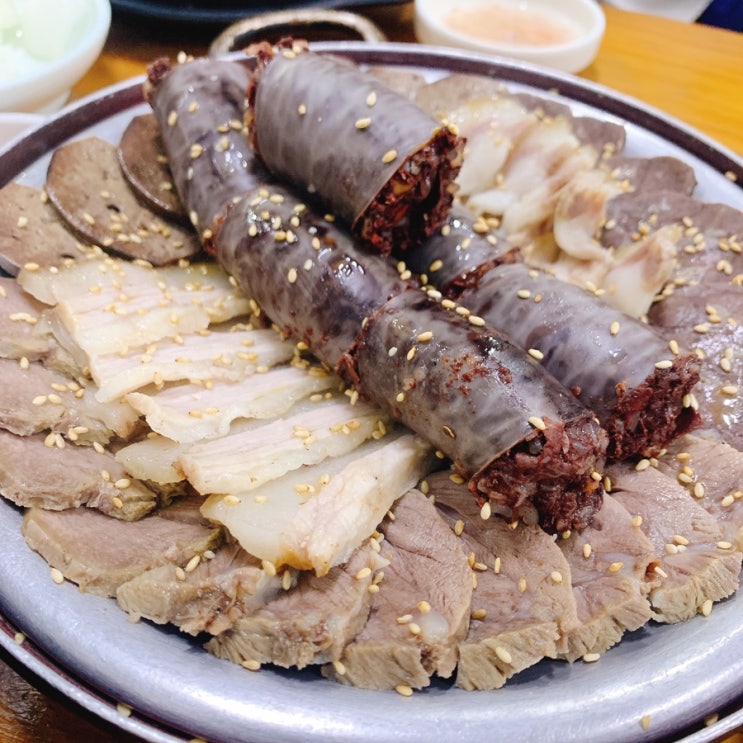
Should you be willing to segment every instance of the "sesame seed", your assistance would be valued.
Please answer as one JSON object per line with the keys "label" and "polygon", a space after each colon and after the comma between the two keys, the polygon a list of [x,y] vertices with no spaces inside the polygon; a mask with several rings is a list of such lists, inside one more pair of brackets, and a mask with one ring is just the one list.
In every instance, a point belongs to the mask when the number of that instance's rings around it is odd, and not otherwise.
{"label": "sesame seed", "polygon": [[397,157],[397,152],[394,148],[386,152],[382,157],[382,162],[385,164],[389,164],[393,162]]}
{"label": "sesame seed", "polygon": [[512,657],[509,651],[505,648],[501,646],[495,646],[495,653],[498,659],[504,663],[509,665],[513,662]]}
{"label": "sesame seed", "polygon": [[461,536],[464,530],[465,525],[463,520],[459,519],[455,522],[453,530],[456,536]]}
{"label": "sesame seed", "polygon": [[533,348],[532,348],[528,350],[528,354],[535,359],[539,361],[540,361],[544,359],[544,354],[540,350]]}
{"label": "sesame seed", "polygon": [[492,514],[492,508],[489,501],[486,501],[483,505],[480,510],[480,518],[485,521],[490,519]]}
{"label": "sesame seed", "polygon": [[260,670],[261,666],[260,661],[253,659],[247,659],[241,662],[241,666],[247,670],[254,671]]}
{"label": "sesame seed", "polygon": [[563,578],[562,574],[558,571],[557,572],[556,570],[551,572],[550,577],[553,582],[557,585],[559,585],[563,583]]}
{"label": "sesame seed", "polygon": [[670,360],[662,360],[655,363],[655,368],[661,370],[667,370],[673,366],[673,362]]}
{"label": "sesame seed", "polygon": [[469,323],[474,326],[481,327],[485,325],[485,320],[481,317],[474,315],[469,315],[468,319]]}
{"label": "sesame seed", "polygon": [[731,550],[733,547],[732,543],[728,541],[718,541],[716,544],[717,548],[723,550]]}
{"label": "sesame seed", "polygon": [[52,567],[50,571],[50,575],[53,582],[59,585],[65,582],[64,576],[58,568]]}
{"label": "sesame seed", "polygon": [[586,653],[581,659],[586,663],[592,663],[598,661],[601,657],[599,653]]}
{"label": "sesame seed", "polygon": [[650,467],[650,460],[646,458],[639,460],[635,466],[635,470],[639,472],[646,470]]}
{"label": "sesame seed", "polygon": [[531,298],[531,291],[527,289],[522,289],[517,291],[517,297],[521,299],[527,299]]}
{"label": "sesame seed", "polygon": [[651,716],[649,715],[645,715],[640,719],[640,724],[643,730],[648,730],[651,724]]}
{"label": "sesame seed", "polygon": [[422,343],[429,342],[433,337],[432,331],[425,331],[417,335],[417,340]]}
{"label": "sesame seed", "polygon": [[609,572],[611,573],[615,573],[619,572],[622,568],[624,563],[620,561],[616,561],[618,562],[612,562],[609,566]]}
{"label": "sesame seed", "polygon": [[402,696],[406,697],[410,697],[413,693],[413,689],[408,685],[403,684],[399,684],[395,687],[395,691]]}
{"label": "sesame seed", "polygon": [[713,603],[712,599],[706,599],[700,608],[702,615],[706,617],[710,616],[713,607]]}
{"label": "sesame seed", "polygon": [[371,568],[367,566],[358,571],[355,577],[357,581],[358,580],[362,580],[370,576],[372,572]]}
{"label": "sesame seed", "polygon": [[542,431],[546,430],[546,425],[541,417],[533,416],[528,419],[528,423],[536,429]]}
{"label": "sesame seed", "polygon": [[587,559],[591,556],[592,552],[592,548],[590,544],[586,543],[583,547],[582,552],[583,556]]}
{"label": "sesame seed", "polygon": [[359,118],[355,123],[355,128],[359,130],[364,130],[368,128],[371,124],[371,118],[369,117]]}

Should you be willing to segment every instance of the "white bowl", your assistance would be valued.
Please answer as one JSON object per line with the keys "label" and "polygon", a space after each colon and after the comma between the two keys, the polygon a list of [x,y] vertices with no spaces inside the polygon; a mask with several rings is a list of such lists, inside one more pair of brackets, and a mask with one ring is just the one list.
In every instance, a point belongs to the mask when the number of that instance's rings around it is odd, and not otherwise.
{"label": "white bowl", "polygon": [[[84,16],[74,28],[75,36],[74,45],[59,56],[41,63],[37,60],[27,68],[19,62],[17,74],[7,80],[0,75],[0,111],[50,113],[62,107],[68,99],[71,89],[85,74],[100,54],[107,37],[111,21],[111,8],[109,0],[84,0]],[[58,7],[66,12],[69,8],[66,0],[58,3]]]}
{"label": "white bowl", "polygon": [[459,0],[455,3],[450,0],[415,0],[415,34],[420,43],[454,47],[516,59],[570,73],[576,73],[586,68],[595,58],[605,30],[605,16],[597,0]]}

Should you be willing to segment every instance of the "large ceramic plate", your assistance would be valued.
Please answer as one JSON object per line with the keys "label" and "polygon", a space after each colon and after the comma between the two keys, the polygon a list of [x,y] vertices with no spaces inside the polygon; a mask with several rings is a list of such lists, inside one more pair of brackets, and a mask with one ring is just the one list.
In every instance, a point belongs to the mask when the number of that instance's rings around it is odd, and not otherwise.
{"label": "large ceramic plate", "polygon": [[[174,631],[143,623],[131,624],[113,601],[82,594],[73,584],[54,585],[44,562],[28,550],[20,534],[21,511],[5,502],[0,503],[0,610],[7,620],[0,623],[0,641],[15,657],[83,705],[152,741],[175,740],[175,730],[211,741],[303,741],[452,741],[457,740],[626,741],[688,738],[698,743],[711,740],[743,722],[743,713],[735,712],[710,729],[703,726],[707,714],[740,709],[743,684],[743,593],[715,606],[711,616],[672,626],[651,625],[631,634],[595,664],[542,662],[494,692],[465,692],[441,683],[405,699],[393,692],[362,691],[321,679],[317,673],[264,670],[255,674],[209,656],[199,645]],[[656,111],[588,83],[517,64],[418,46],[326,43],[317,47],[346,53],[363,63],[414,66],[434,78],[447,71],[479,72],[510,81],[515,88],[541,92],[559,90],[579,111],[624,122],[628,130],[627,153],[641,156],[668,154],[684,158],[697,170],[699,198],[737,204],[742,202],[743,162],[732,153]],[[67,138],[93,133],[116,140],[131,116],[144,111],[137,80],[87,100],[40,127],[0,157],[0,179],[40,184],[52,149]],[[116,716],[115,701],[124,702],[135,710],[131,718]],[[27,633],[29,642],[19,646],[11,638],[16,629]],[[650,728],[644,732],[639,721],[649,715]]]}
{"label": "large ceramic plate", "polygon": [[[174,0],[111,0],[114,9],[127,14],[155,19],[185,23],[229,23],[261,13],[300,8],[346,8],[374,4],[377,0],[255,0],[207,0],[203,2]],[[405,0],[387,0],[387,2],[402,2]]]}

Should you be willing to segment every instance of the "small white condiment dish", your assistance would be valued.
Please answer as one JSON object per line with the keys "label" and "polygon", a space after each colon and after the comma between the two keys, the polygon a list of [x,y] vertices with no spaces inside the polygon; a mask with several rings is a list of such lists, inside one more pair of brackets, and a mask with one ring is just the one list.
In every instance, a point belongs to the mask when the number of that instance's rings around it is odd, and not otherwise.
{"label": "small white condiment dish", "polygon": [[111,21],[110,0],[0,0],[0,79],[0,112],[50,113],[59,109],[66,103],[72,87],[82,78],[100,54],[107,37]]}
{"label": "small white condiment dish", "polygon": [[415,33],[419,42],[441,46],[457,47],[472,51],[520,60],[569,73],[577,73],[588,67],[595,57],[605,31],[605,16],[597,0],[457,0],[456,4],[448,0],[415,0]]}

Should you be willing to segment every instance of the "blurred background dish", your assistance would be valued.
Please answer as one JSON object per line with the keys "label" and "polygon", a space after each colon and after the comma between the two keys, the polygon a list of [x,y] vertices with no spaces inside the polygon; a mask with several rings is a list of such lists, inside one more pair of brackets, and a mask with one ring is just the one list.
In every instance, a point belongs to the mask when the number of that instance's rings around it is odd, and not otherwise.
{"label": "blurred background dish", "polygon": [[418,41],[428,44],[462,48],[472,51],[516,59],[570,73],[582,71],[594,60],[605,31],[605,17],[598,3],[593,0],[461,0],[455,5],[448,0],[415,0],[415,31]]}
{"label": "blurred background dish", "polygon": [[106,41],[111,21],[111,8],[108,0],[0,0],[0,112],[33,112],[50,113],[62,107],[68,99],[72,86],[83,77],[99,55]]}
{"label": "blurred background dish", "polygon": [[[146,0],[110,0],[115,12],[127,15],[143,16],[168,21],[187,23],[228,24],[261,13],[302,8],[348,8],[359,6],[378,4],[379,0],[307,0],[303,2],[280,0],[232,0],[214,0],[214,2],[193,0],[182,2],[175,0],[157,0],[153,2]],[[407,0],[387,0],[387,4],[398,4]]]}

